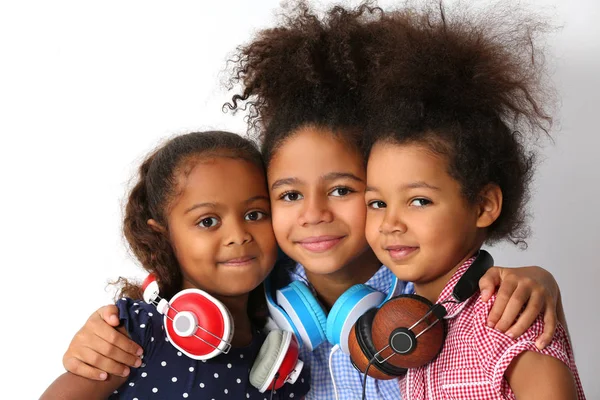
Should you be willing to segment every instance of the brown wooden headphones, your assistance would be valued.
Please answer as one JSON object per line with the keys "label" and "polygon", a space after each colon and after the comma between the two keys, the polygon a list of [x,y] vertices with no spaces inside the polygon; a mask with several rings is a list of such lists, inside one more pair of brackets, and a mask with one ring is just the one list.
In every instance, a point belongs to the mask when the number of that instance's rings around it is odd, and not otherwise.
{"label": "brown wooden headphones", "polygon": [[[433,304],[427,299],[418,295],[400,295],[389,300],[379,307],[371,309],[359,318],[352,329],[349,338],[349,346],[352,363],[359,371],[377,379],[391,379],[403,375],[407,368],[418,368],[432,361],[442,349],[446,334],[443,319],[446,314],[446,308],[441,304]],[[467,300],[477,291],[479,280],[494,263],[492,256],[484,250],[479,250],[475,259],[463,276],[459,279],[452,292],[453,302],[459,303]]]}

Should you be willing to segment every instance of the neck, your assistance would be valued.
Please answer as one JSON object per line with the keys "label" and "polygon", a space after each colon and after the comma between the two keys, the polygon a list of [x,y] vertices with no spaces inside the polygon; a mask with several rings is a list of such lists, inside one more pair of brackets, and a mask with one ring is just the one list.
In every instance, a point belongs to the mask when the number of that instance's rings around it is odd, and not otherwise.
{"label": "neck", "polygon": [[234,335],[232,339],[232,347],[241,347],[249,345],[252,340],[252,325],[248,313],[248,293],[237,296],[215,296],[218,300],[222,302],[229,311],[232,317],[234,325]]}
{"label": "neck", "polygon": [[432,280],[425,282],[414,282],[415,289],[415,293],[426,298],[433,303],[436,303],[441,293],[456,271],[470,258],[476,253],[480,246],[478,246],[466,252],[462,258],[452,268],[442,275],[437,277]]}
{"label": "neck", "polygon": [[381,265],[380,261],[376,257],[372,250],[368,249],[336,272],[329,274],[315,274],[305,269],[306,276],[317,293],[317,297],[328,311],[340,296],[353,285],[364,283],[372,277],[377,272]]}

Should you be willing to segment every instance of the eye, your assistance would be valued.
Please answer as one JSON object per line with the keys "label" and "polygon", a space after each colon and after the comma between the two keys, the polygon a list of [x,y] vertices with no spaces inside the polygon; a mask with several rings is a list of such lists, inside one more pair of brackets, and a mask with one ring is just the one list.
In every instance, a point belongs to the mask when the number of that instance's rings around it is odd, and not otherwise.
{"label": "eye", "polygon": [[219,220],[218,218],[214,217],[207,217],[199,221],[198,226],[204,228],[212,228],[218,225],[220,221]]}
{"label": "eye", "polygon": [[284,201],[291,202],[297,201],[302,199],[303,197],[300,193],[291,191],[287,191],[289,192],[284,192],[279,198]]}
{"label": "eye", "polygon": [[424,207],[433,203],[429,200],[424,198],[415,198],[417,199],[413,199],[410,203],[411,206],[420,207]]}
{"label": "eye", "polygon": [[346,187],[336,187],[338,188],[334,188],[329,194],[335,197],[341,197],[349,195],[349,194],[354,192],[355,191],[350,188]]}
{"label": "eye", "polygon": [[267,217],[267,214],[261,211],[251,211],[244,216],[244,219],[247,221],[258,221],[263,219]]}
{"label": "eye", "polygon": [[370,208],[375,209],[379,209],[386,208],[386,206],[387,206],[385,202],[379,200],[375,200],[370,202],[366,205]]}

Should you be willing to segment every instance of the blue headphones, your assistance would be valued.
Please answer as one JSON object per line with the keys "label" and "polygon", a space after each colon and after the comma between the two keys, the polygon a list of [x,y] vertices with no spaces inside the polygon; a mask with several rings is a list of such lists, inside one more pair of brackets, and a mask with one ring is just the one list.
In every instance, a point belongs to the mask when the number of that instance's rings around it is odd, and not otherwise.
{"label": "blue headphones", "polygon": [[395,276],[387,295],[376,290],[365,284],[358,284],[351,287],[338,298],[327,316],[321,305],[307,285],[299,281],[294,281],[282,289],[276,290],[274,299],[270,279],[266,280],[264,284],[267,304],[271,317],[279,329],[293,332],[299,340],[301,347],[305,347],[311,351],[327,340],[334,345],[338,344],[344,353],[349,354],[348,339],[351,330],[357,319],[370,309],[378,307],[397,294],[399,287],[398,280]]}

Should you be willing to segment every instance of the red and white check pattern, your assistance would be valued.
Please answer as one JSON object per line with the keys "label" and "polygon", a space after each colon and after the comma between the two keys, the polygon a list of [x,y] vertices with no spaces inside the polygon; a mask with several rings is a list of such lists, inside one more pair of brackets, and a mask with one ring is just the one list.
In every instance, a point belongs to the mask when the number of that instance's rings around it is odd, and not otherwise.
{"label": "red and white check pattern", "polygon": [[[582,387],[574,361],[573,352],[566,333],[562,326],[558,326],[551,343],[543,350],[538,350],[535,345],[535,339],[543,332],[543,322],[540,316],[526,332],[517,339],[513,339],[486,326],[487,318],[492,307],[495,297],[484,303],[477,293],[464,303],[456,304],[445,304],[449,314],[445,317],[448,331],[443,350],[434,361],[423,367],[409,370],[405,377],[401,378],[399,382],[403,399],[417,400],[446,399],[486,399],[515,399],[513,392],[504,377],[504,373],[513,359],[523,351],[533,351],[552,356],[560,360],[570,368],[574,376],[580,400],[585,399]],[[453,276],[440,294],[438,302],[450,299],[452,290],[459,279],[472,263],[472,258],[462,265]]]}

